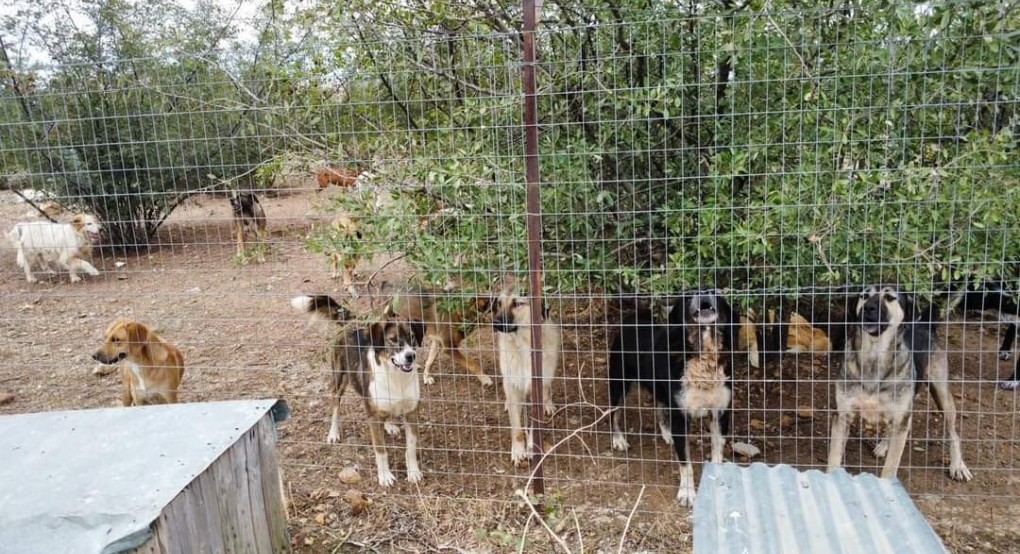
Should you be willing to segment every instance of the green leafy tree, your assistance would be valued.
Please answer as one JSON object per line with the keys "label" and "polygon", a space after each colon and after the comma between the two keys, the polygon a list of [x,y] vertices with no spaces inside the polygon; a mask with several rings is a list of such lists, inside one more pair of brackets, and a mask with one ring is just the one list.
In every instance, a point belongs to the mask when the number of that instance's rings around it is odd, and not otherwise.
{"label": "green leafy tree", "polygon": [[[841,286],[869,280],[895,280],[922,291],[952,274],[1010,275],[1020,257],[1017,146],[1020,63],[1014,41],[1020,19],[1016,2],[953,2],[928,5],[852,1],[816,8],[785,2],[649,3],[617,1],[600,4],[547,1],[541,18],[539,79],[546,283],[557,290],[626,290],[660,293],[717,283],[743,292],[798,291],[810,286]],[[455,279],[485,284],[494,272],[521,272],[526,264],[519,67],[520,13],[516,4],[421,2],[402,8],[357,3],[331,14],[351,42],[339,49],[363,81],[373,83],[376,96],[359,107],[383,130],[372,137],[398,162],[388,169],[393,181],[413,183],[400,189],[393,207],[392,244],[399,244],[426,280],[437,285]],[[380,103],[394,112],[387,119],[373,116]]]}
{"label": "green leafy tree", "polygon": [[[239,24],[217,4],[205,2],[188,11],[168,1],[127,2],[122,0],[58,0],[29,5],[6,20],[7,31],[20,30],[51,58],[46,64],[14,63],[5,42],[4,58],[7,74],[3,113],[12,133],[2,138],[6,159],[35,177],[37,187],[53,192],[65,204],[80,207],[103,218],[111,243],[131,248],[145,245],[173,210],[185,199],[199,191],[227,188],[256,188],[256,170],[274,157],[288,134],[302,137],[304,129],[294,127],[293,106],[286,100],[295,90],[297,62],[291,63],[289,50],[278,46],[290,40],[273,34],[288,25],[272,16],[279,7],[271,3],[256,21],[263,30],[254,46],[245,49],[234,35]],[[67,18],[47,18],[46,13],[68,13]]]}

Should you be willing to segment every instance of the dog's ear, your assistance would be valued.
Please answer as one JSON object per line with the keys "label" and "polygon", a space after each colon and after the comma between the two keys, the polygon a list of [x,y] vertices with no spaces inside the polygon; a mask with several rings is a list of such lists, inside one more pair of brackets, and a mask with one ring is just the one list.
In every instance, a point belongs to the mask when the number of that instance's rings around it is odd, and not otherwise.
{"label": "dog's ear", "polygon": [[84,229],[86,223],[85,214],[76,214],[72,219],[72,224],[77,232],[81,233]]}
{"label": "dog's ear", "polygon": [[128,338],[129,345],[133,348],[139,349],[143,357],[150,358],[149,343],[151,333],[147,326],[138,322],[130,321],[125,324],[125,328]]}
{"label": "dog's ear", "polygon": [[485,312],[492,311],[495,307],[497,303],[495,297],[478,296],[475,300],[476,308],[479,313],[483,313]]}
{"label": "dog's ear", "polygon": [[133,344],[143,344],[149,341],[150,330],[144,324],[132,321],[125,323],[125,330],[126,330],[129,342]]}
{"label": "dog's ear", "polygon": [[675,325],[681,325],[687,322],[687,304],[689,299],[685,296],[679,296],[673,304],[668,316],[668,323]]}
{"label": "dog's ear", "polygon": [[425,324],[420,321],[412,320],[407,322],[412,333],[414,341],[413,345],[416,347],[422,347],[425,336]]}
{"label": "dog's ear", "polygon": [[904,313],[904,322],[917,320],[920,315],[917,309],[918,305],[912,294],[902,291],[898,291],[897,294],[898,301]]}
{"label": "dog's ear", "polygon": [[387,322],[385,321],[379,321],[372,324],[369,328],[370,341],[373,346],[378,347],[382,346],[385,342],[385,334]]}

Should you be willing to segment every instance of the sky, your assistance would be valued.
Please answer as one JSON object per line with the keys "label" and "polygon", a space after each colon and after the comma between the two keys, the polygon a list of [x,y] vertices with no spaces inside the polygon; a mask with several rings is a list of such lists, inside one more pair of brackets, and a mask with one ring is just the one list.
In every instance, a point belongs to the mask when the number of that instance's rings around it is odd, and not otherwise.
{"label": "sky", "polygon": [[[236,27],[238,34],[242,40],[246,38],[254,38],[256,32],[251,26],[240,23],[253,18],[264,3],[256,0],[214,0],[228,13],[236,13],[234,20],[238,23]],[[34,47],[30,43],[26,43],[24,50],[17,50],[18,45],[22,43],[20,36],[15,36],[4,31],[0,31],[12,56],[17,56],[29,64],[40,64],[44,65],[52,61],[48,54],[44,50]],[[20,8],[36,4],[34,0],[10,0],[6,2],[0,2],[0,20],[16,14]],[[70,18],[76,27],[86,29],[91,27],[87,17],[78,12],[71,11]],[[188,10],[193,10],[198,2],[194,0],[177,0],[178,4]],[[60,13],[55,13],[48,16],[48,21],[58,22],[68,18],[68,14]],[[136,3],[140,0],[128,0]]]}

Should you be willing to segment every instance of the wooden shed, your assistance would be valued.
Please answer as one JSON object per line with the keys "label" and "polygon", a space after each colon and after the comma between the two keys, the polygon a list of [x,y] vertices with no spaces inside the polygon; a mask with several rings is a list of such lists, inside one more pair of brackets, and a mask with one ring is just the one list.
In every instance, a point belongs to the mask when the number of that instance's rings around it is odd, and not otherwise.
{"label": "wooden shed", "polygon": [[53,412],[0,416],[0,550],[6,553],[47,554],[62,552],[108,554],[130,552],[162,554],[222,552],[255,553],[290,551],[281,476],[276,455],[276,422],[287,418],[289,410],[283,401],[258,400]]}

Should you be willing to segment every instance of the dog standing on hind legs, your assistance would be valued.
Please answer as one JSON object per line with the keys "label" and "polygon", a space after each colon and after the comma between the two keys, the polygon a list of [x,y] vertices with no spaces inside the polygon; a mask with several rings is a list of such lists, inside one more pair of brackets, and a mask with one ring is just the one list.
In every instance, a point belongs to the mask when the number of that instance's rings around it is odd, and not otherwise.
{"label": "dog standing on hind legs", "polygon": [[[515,466],[527,460],[529,448],[533,441],[530,428],[525,429],[523,414],[532,391],[531,341],[532,311],[528,301],[510,292],[503,292],[494,303],[493,327],[496,337],[496,344],[505,397],[505,408],[509,416],[511,432],[511,461]],[[556,322],[545,317],[542,326],[542,359],[544,414],[550,417],[556,410],[551,398],[552,385],[556,375],[561,353],[561,332]]]}
{"label": "dog standing on hind legs", "polygon": [[[361,327],[339,333],[331,345],[331,367],[330,388],[333,410],[327,442],[335,443],[340,441],[340,398],[348,387],[353,388],[362,398],[376,462],[378,482],[384,487],[390,487],[396,480],[390,468],[385,443],[384,431],[393,434],[397,429],[391,422],[396,419],[403,421],[406,445],[407,480],[412,483],[419,483],[423,476],[417,457],[417,411],[421,396],[417,366],[416,348],[421,344],[424,332],[422,327],[397,317],[389,308],[382,319],[365,327]],[[303,313],[313,313],[334,322],[345,323],[350,314],[342,305],[325,295],[312,296],[299,296],[292,299],[291,306]]]}
{"label": "dog standing on hind legs", "polygon": [[885,457],[881,478],[895,478],[911,427],[914,396],[921,385],[926,384],[940,410],[944,413],[950,444],[950,478],[966,482],[973,476],[962,460],[961,440],[957,432],[955,402],[948,389],[948,359],[945,351],[939,346],[935,323],[918,319],[912,304],[904,293],[891,286],[868,286],[860,296],[853,316],[849,316],[847,342],[842,365],[835,385],[836,411],[832,424],[827,468],[830,473],[842,465],[850,425],[858,414],[865,421],[888,424],[889,438],[878,443],[874,451],[876,457]]}
{"label": "dog standing on hind legs", "polygon": [[238,258],[242,256],[247,252],[247,236],[252,234],[259,259],[264,259],[261,250],[265,245],[266,225],[266,215],[256,195],[251,192],[234,190],[231,194],[230,201],[232,212],[232,229],[236,242]]}

